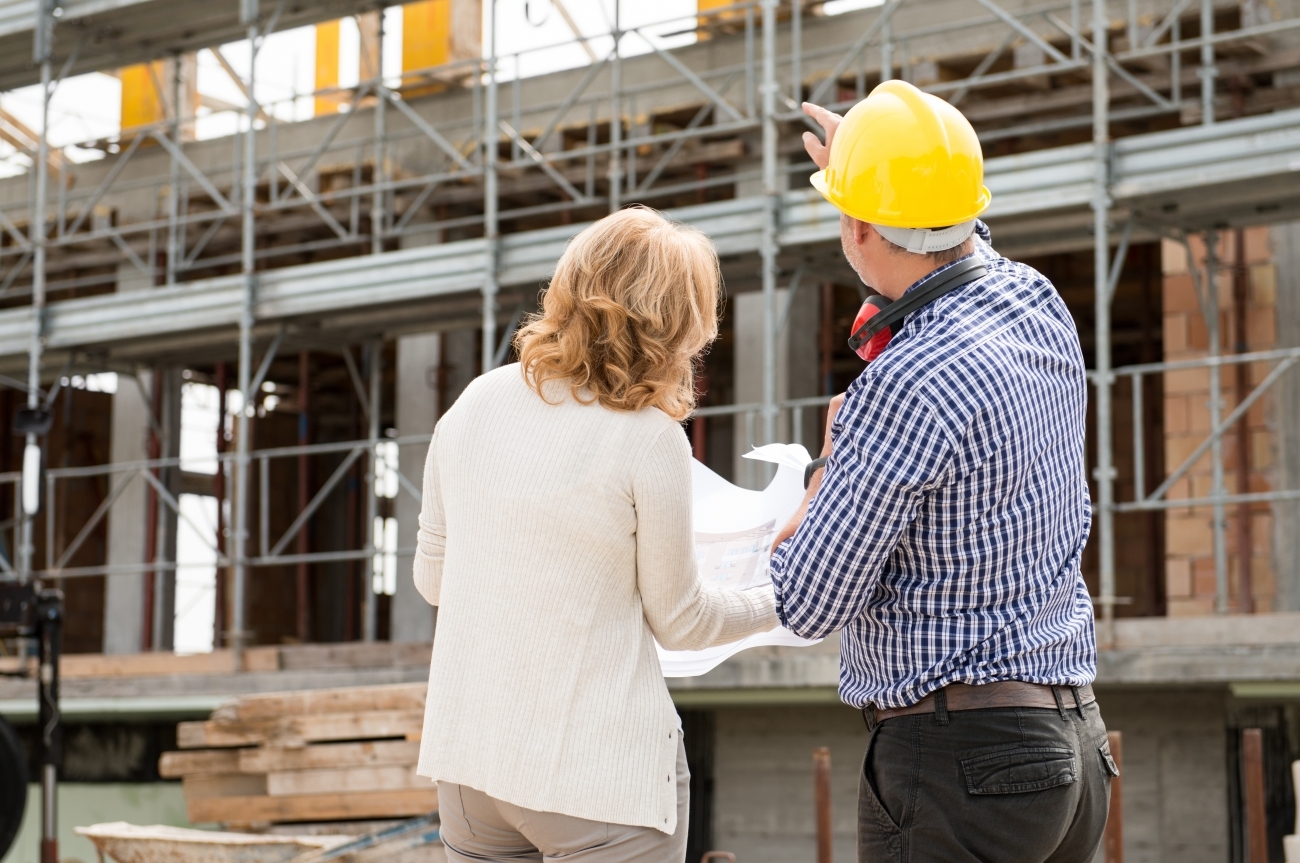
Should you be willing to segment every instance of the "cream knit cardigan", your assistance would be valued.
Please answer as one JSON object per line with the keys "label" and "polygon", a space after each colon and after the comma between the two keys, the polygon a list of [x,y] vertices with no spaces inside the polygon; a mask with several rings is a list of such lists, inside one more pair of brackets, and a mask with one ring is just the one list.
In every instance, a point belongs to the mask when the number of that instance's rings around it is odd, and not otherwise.
{"label": "cream knit cardigan", "polygon": [[547,387],[548,405],[526,384],[516,363],[476,378],[439,422],[427,457],[414,577],[419,593],[439,608],[418,772],[432,779],[464,784],[521,807],[673,833],[676,828],[676,755],[681,729],[658,663],[654,639],[669,649],[701,649],[777,626],[771,587],[743,592],[708,589],[699,579],[693,543],[689,446],[680,425],[656,408],[622,413],[574,400],[557,381]]}

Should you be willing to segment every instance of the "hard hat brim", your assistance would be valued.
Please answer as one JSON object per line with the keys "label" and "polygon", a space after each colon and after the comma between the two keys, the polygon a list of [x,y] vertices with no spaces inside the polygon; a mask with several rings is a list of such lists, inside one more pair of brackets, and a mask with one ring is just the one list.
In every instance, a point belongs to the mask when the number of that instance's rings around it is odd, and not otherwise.
{"label": "hard hat brim", "polygon": [[[810,183],[818,193],[843,214],[864,222],[892,227],[907,228],[934,228],[949,227],[946,225],[925,225],[884,218],[866,212],[850,210],[831,193],[824,169],[811,174]],[[981,196],[974,211],[953,219],[952,224],[958,224],[980,216],[991,204],[991,193],[986,186],[981,186]]]}

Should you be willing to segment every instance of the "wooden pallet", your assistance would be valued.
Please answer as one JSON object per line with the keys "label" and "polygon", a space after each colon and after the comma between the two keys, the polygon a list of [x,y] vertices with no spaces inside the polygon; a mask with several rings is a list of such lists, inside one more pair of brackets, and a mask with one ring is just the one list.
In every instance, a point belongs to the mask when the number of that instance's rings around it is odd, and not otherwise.
{"label": "wooden pallet", "polygon": [[159,770],[164,778],[181,778],[190,820],[195,823],[264,824],[409,817],[437,809],[436,789],[429,780],[416,775],[426,684],[404,684],[383,686],[244,696],[221,706],[208,720],[179,724],[177,737],[180,750],[163,754]]}

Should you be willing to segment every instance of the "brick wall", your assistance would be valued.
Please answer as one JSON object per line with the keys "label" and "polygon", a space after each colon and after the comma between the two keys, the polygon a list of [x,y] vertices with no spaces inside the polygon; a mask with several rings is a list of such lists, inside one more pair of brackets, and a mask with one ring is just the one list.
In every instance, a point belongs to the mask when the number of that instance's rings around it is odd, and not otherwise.
{"label": "brick wall", "polygon": [[[1218,297],[1221,353],[1230,354],[1238,351],[1238,317],[1243,311],[1238,299],[1244,288],[1245,350],[1254,351],[1276,348],[1276,270],[1269,247],[1269,229],[1262,227],[1242,231],[1242,250],[1237,249],[1239,233],[1227,230],[1218,234],[1214,288]],[[1215,606],[1215,574],[1211,507],[1168,509],[1166,516],[1166,585],[1169,616],[1212,614]],[[1167,240],[1162,245],[1164,353],[1167,361],[1208,356],[1209,335],[1183,245]],[[1171,371],[1164,376],[1165,461],[1168,472],[1175,471],[1208,435],[1210,428],[1210,372],[1205,369]],[[1273,611],[1274,591],[1271,508],[1267,503],[1248,506],[1251,592],[1255,612]],[[1270,393],[1255,403],[1246,415],[1249,490],[1257,492],[1274,488],[1274,399]],[[1229,611],[1245,610],[1240,589],[1242,570],[1241,507],[1227,506],[1225,542],[1228,557]],[[1249,364],[1241,381],[1234,366],[1224,366],[1220,377],[1221,415],[1226,417],[1272,369],[1269,363]],[[1168,492],[1169,500],[1207,497],[1213,488],[1213,464],[1208,450]],[[1223,437],[1224,485],[1230,494],[1239,491],[1241,422]],[[1193,237],[1189,247],[1204,284],[1205,247],[1203,237]]]}

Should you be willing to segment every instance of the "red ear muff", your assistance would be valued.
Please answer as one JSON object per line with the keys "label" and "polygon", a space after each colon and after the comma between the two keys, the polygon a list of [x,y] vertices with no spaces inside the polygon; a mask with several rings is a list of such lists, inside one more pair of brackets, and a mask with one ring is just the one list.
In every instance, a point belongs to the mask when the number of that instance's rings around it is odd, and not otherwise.
{"label": "red ear muff", "polygon": [[849,340],[849,345],[859,357],[868,363],[874,361],[887,347],[894,333],[895,326],[892,322],[880,327],[881,321],[875,321],[876,326],[872,326],[874,318],[883,314],[892,302],[883,296],[873,295],[866,299],[854,320],[852,334]]}

